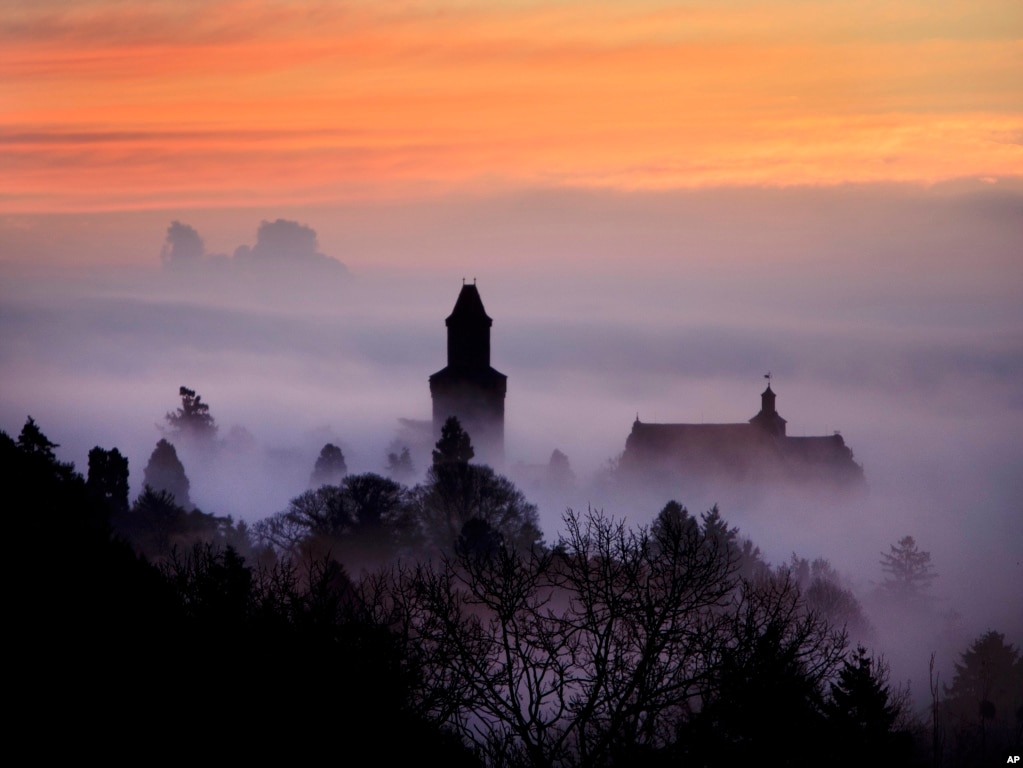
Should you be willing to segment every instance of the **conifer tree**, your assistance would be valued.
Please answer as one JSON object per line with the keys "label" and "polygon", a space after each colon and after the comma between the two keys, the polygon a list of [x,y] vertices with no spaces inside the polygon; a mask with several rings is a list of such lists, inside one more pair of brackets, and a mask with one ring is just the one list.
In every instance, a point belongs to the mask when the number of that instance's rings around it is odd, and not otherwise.
{"label": "conifer tree", "polygon": [[161,439],[157,444],[144,470],[144,484],[156,492],[165,491],[173,497],[175,503],[187,509],[192,506],[189,496],[190,484],[182,464],[177,455],[175,447],[165,439]]}
{"label": "conifer tree", "polygon": [[347,473],[347,465],[343,453],[339,447],[331,443],[327,443],[323,447],[317,460],[310,478],[310,486],[315,489],[325,485],[339,485]]}
{"label": "conifer tree", "polygon": [[389,452],[387,455],[387,475],[398,482],[407,483],[415,476],[415,468],[408,447],[402,446],[400,452]]}
{"label": "conifer tree", "polygon": [[88,453],[88,471],[87,486],[114,511],[120,513],[126,512],[128,508],[129,482],[128,460],[115,448],[108,451],[96,446]]}
{"label": "conifer tree", "polygon": [[215,438],[218,428],[210,412],[209,404],[202,402],[201,396],[192,390],[182,386],[178,390],[183,405],[174,412],[168,412],[165,417],[171,427],[172,435],[211,440]]}
{"label": "conifer tree", "polygon": [[42,432],[32,417],[29,415],[17,441],[17,446],[27,453],[40,456],[51,461],[56,461],[56,457],[53,449],[60,445],[50,441]]}
{"label": "conifer tree", "polygon": [[432,454],[434,465],[453,464],[467,464],[475,455],[469,434],[464,430],[456,417],[450,416],[442,427],[441,435]]}
{"label": "conifer tree", "polygon": [[937,576],[933,568],[930,553],[919,549],[913,537],[907,535],[890,547],[890,553],[882,553],[881,564],[882,569],[887,575],[881,587],[887,592],[898,597],[921,597]]}

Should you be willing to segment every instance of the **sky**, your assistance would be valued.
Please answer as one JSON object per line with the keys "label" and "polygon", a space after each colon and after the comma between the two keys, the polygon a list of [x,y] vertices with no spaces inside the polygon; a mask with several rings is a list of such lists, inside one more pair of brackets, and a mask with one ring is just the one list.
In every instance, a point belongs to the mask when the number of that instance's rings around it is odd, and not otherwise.
{"label": "sky", "polygon": [[581,2],[333,2],[44,0],[0,3],[0,149],[4,171],[0,186],[0,212],[6,214],[333,203],[356,200],[392,200],[521,188],[673,189],[730,185],[811,185],[893,181],[928,184],[958,178],[998,179],[1023,174],[1022,8],[1016,0],[901,0],[897,2],[779,0]]}
{"label": "sky", "polygon": [[[583,482],[621,451],[632,421],[744,421],[755,413],[764,373],[771,370],[790,434],[842,434],[866,469],[871,501],[855,510],[723,508],[777,562],[792,552],[829,557],[869,587],[881,551],[908,533],[933,554],[946,600],[976,626],[1023,633],[1023,557],[1023,179],[1023,6],[1016,0],[789,0],[416,2],[0,0],[0,428],[16,434],[28,413],[81,469],[91,445],[121,446],[131,461],[133,491],[180,384],[198,390],[233,443],[239,466],[214,477],[185,460],[199,505],[251,521],[281,509],[301,488],[324,441],[340,443],[354,471],[379,471],[399,417],[428,417],[427,377],[444,364],[444,322],[463,279],[476,280],[493,325],[493,365],[508,375],[507,430],[509,461],[534,465],[563,449]],[[545,506],[541,518],[549,538],[558,529],[560,510]],[[187,252],[201,263],[197,271],[174,271]],[[645,523],[657,510],[613,509]],[[262,225],[281,221],[275,252]],[[270,253],[284,267],[271,273],[256,258]],[[572,505],[606,503],[582,489]]]}

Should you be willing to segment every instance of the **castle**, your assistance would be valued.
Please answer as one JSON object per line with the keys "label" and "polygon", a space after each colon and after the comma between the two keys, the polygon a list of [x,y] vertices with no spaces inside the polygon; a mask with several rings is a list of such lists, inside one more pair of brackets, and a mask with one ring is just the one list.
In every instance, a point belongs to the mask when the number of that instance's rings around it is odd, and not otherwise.
{"label": "castle", "polygon": [[[793,437],[786,435],[786,421],[776,410],[776,395],[769,383],[761,395],[761,410],[746,422],[718,424],[645,423],[636,418],[619,463],[622,473],[648,480],[743,483],[765,483],[789,480],[803,486],[826,485],[838,488],[863,488],[865,474],[840,434],[810,437]],[[432,433],[435,441],[446,419],[455,415],[472,440],[478,462],[500,467],[504,459],[504,410],[508,377],[490,366],[490,331],[494,321],[487,315],[475,282],[468,284],[464,282],[451,314],[445,320],[447,331],[447,366],[429,377],[432,406]]]}
{"label": "castle", "polygon": [[447,331],[447,366],[429,377],[434,435],[439,436],[441,427],[448,417],[455,416],[470,436],[475,450],[475,461],[500,467],[504,457],[504,404],[507,387],[507,377],[490,366],[490,331],[493,321],[486,313],[475,283],[469,285],[464,282],[452,312],[445,320]]}
{"label": "castle", "polygon": [[619,465],[624,473],[655,479],[700,481],[716,480],[734,483],[765,483],[789,481],[803,485],[830,485],[837,488],[855,488],[864,486],[863,469],[854,459],[840,434],[809,437],[793,437],[786,435],[786,421],[776,410],[776,396],[769,383],[762,394],[760,411],[746,422],[718,424],[644,423],[636,417]]}

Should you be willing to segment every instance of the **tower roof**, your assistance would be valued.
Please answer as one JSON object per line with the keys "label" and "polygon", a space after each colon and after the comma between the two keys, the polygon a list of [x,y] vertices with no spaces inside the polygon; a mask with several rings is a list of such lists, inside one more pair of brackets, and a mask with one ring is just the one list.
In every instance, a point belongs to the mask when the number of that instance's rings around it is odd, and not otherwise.
{"label": "tower roof", "polygon": [[463,284],[452,313],[447,317],[445,322],[449,325],[452,321],[459,322],[472,322],[485,321],[488,326],[492,324],[492,320],[486,313],[478,291],[475,284]]}

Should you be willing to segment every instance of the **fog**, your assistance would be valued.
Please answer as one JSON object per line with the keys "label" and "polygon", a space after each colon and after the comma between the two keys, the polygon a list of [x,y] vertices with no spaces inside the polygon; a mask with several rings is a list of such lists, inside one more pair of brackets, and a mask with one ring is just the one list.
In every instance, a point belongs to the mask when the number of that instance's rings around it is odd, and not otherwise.
{"label": "fog", "polygon": [[[1023,253],[1023,187],[965,183],[931,188],[865,187],[640,194],[528,192],[484,199],[266,211],[178,211],[0,219],[3,258],[0,428],[15,436],[29,414],[82,472],[91,446],[117,447],[129,458],[133,496],[181,384],[199,391],[219,426],[223,448],[213,463],[181,450],[195,503],[204,510],[254,522],[281,509],[306,486],[316,455],[326,441],[341,446],[351,472],[380,471],[405,419],[430,418],[428,376],[445,365],[445,324],[463,280],[475,280],[492,319],[492,365],[508,376],[505,471],[539,504],[546,538],[555,541],[565,507],[597,507],[646,525],[667,499],[658,489],[609,489],[600,472],[621,453],[636,414],[645,422],[744,422],[757,412],[767,371],[791,436],[840,432],[865,470],[869,495],[844,501],[799,491],[752,494],[745,489],[672,489],[671,495],[697,513],[718,502],[723,515],[777,564],[791,555],[828,558],[863,597],[881,580],[880,554],[907,533],[932,554],[936,621],[911,631],[891,617],[871,615],[894,661],[925,692],[927,656],[942,647],[944,664],[981,631],[994,627],[1018,644],[1023,638]],[[556,448],[568,455],[578,484],[566,493],[538,492],[528,480]],[[421,450],[412,457],[421,472],[429,459]]]}

